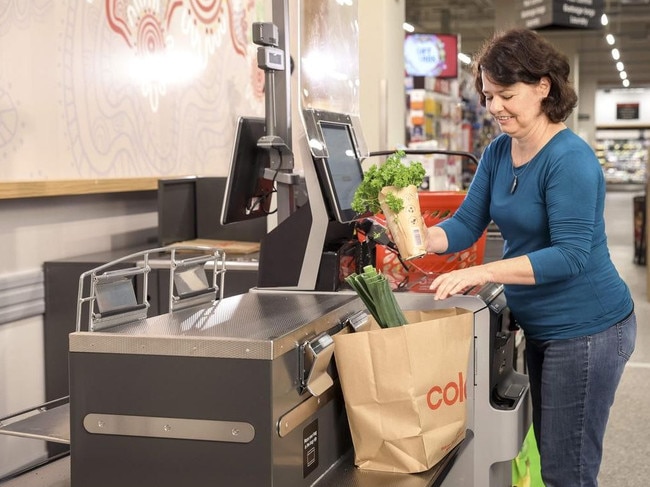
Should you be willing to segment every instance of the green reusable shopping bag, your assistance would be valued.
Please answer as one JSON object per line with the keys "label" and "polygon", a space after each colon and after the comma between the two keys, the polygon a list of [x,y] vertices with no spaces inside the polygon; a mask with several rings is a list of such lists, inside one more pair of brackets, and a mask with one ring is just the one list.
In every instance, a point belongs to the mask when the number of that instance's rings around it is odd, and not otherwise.
{"label": "green reusable shopping bag", "polygon": [[520,452],[516,458],[512,461],[512,475],[513,487],[544,487],[541,477],[540,460],[532,425],[525,438]]}

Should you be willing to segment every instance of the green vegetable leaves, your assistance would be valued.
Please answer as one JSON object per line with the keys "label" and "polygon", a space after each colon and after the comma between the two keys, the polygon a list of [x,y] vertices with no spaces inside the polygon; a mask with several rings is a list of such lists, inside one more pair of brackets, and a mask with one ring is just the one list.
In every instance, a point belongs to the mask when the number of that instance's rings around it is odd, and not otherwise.
{"label": "green vegetable leaves", "polygon": [[[364,174],[363,180],[356,191],[351,206],[353,210],[360,214],[367,212],[377,213],[381,211],[378,198],[379,194],[384,187],[391,186],[402,188],[412,185],[418,187],[422,184],[425,173],[424,168],[420,162],[405,163],[401,160],[405,157],[405,151],[399,150],[389,156],[383,164],[371,166]],[[386,196],[386,203],[392,211],[399,212],[403,207],[403,200],[390,193]]]}
{"label": "green vegetable leaves", "polygon": [[397,213],[401,211],[404,207],[404,203],[403,199],[399,197],[392,193],[387,193],[385,203],[393,212]]}
{"label": "green vegetable leaves", "polygon": [[407,321],[391,289],[388,281],[384,275],[379,272],[372,266],[369,265],[364,267],[362,275],[354,273],[347,277],[345,280],[357,293],[379,325],[383,328],[405,325]]}

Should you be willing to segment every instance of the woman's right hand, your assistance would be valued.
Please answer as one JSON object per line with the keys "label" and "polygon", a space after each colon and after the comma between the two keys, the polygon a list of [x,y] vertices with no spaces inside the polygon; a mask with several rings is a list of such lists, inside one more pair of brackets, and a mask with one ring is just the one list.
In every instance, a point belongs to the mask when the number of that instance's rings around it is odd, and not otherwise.
{"label": "woman's right hand", "polygon": [[427,253],[443,253],[447,250],[448,246],[448,242],[446,234],[443,229],[436,226],[432,226],[427,228],[426,243],[426,247]]}

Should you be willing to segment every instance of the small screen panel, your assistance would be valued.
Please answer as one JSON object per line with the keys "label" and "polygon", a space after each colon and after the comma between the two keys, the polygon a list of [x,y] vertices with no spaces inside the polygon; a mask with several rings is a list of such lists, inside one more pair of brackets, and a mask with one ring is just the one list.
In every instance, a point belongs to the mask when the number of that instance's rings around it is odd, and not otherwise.
{"label": "small screen panel", "polygon": [[227,179],[220,223],[225,224],[263,217],[271,213],[270,205],[274,191],[274,182],[264,178],[264,169],[270,166],[269,152],[257,146],[258,139],[265,135],[265,119],[256,117],[239,117],[230,165],[230,171]]}
{"label": "small screen panel", "polygon": [[326,180],[326,190],[330,193],[327,198],[332,206],[337,220],[343,223],[354,221],[358,215],[350,208],[355,192],[363,178],[363,173],[361,163],[355,147],[351,126],[347,124],[325,121],[320,121],[320,126],[327,151],[329,156],[323,159],[324,171]]}

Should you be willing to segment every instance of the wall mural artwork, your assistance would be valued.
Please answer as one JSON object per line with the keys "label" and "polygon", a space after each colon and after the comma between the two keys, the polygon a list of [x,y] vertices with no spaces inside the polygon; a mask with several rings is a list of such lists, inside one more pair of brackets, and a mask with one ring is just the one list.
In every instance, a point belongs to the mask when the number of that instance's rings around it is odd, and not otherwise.
{"label": "wall mural artwork", "polygon": [[257,67],[256,48],[251,39],[252,22],[267,20],[264,0],[9,0],[0,6],[0,181],[168,176],[189,174],[226,175],[236,120],[239,115],[264,115],[264,73]]}
{"label": "wall mural artwork", "polygon": [[[136,0],[129,4],[117,0],[106,0],[106,16],[111,29],[123,37],[128,46],[136,52],[137,64],[131,68],[139,71],[141,86],[144,94],[149,96],[152,110],[157,112],[159,96],[166,92],[166,81],[176,73],[184,77],[199,73],[205,69],[211,57],[223,43],[226,36],[236,54],[246,57],[248,41],[247,22],[244,10],[236,11],[225,1],[178,0],[168,2],[163,13],[161,2],[156,0]],[[189,40],[189,49],[184,50],[175,48],[183,41],[171,30],[175,16],[181,25],[179,35]]]}

